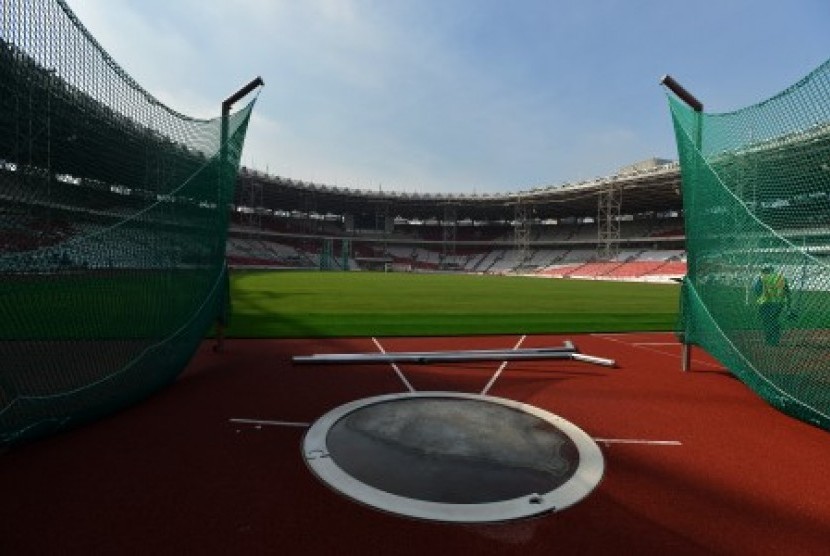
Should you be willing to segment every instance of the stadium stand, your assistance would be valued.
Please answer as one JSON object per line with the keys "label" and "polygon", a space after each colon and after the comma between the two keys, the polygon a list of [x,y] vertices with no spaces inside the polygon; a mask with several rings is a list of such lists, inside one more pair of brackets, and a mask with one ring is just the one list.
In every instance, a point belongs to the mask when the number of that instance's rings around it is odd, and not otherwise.
{"label": "stadium stand", "polygon": [[[475,195],[440,195],[354,190],[304,182],[268,175],[244,167],[239,174],[231,234],[252,237],[272,231],[284,235],[277,241],[296,247],[298,257],[313,260],[326,239],[349,238],[356,263],[351,270],[374,269],[386,258],[394,270],[488,273],[529,273],[544,276],[576,276],[575,269],[590,263],[615,262],[617,269],[606,266],[584,267],[582,273],[592,278],[623,279],[655,279],[654,265],[626,266],[637,261],[667,262],[684,250],[684,242],[679,169],[676,163],[651,159],[631,166],[613,175],[572,184],[536,188],[515,193]],[[619,236],[600,238],[600,227],[607,224],[597,217],[608,191],[617,191],[625,200],[626,211],[604,216],[615,221]],[[246,262],[236,255],[229,261],[236,266]],[[256,211],[246,205],[254,198],[258,199]],[[531,211],[518,210],[523,204]]]}

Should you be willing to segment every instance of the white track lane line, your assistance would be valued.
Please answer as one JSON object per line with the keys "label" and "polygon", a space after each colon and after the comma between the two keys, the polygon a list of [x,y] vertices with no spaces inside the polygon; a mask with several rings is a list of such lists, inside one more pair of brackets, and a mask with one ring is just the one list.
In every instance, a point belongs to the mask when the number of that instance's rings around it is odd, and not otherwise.
{"label": "white track lane line", "polygon": [[[481,396],[486,395],[489,390],[493,385],[502,372],[506,367],[509,361],[505,360],[501,364],[497,371],[481,392]],[[512,349],[517,350],[526,338],[526,335],[523,335]]]}
{"label": "white track lane line", "polygon": [[[395,362],[390,362],[390,364],[400,379],[411,393],[416,391],[406,378],[400,369]],[[372,337],[372,340],[381,353],[386,354],[386,351],[376,338]]]}
{"label": "white track lane line", "polygon": [[[643,346],[650,344],[644,343],[626,342],[618,339],[615,337],[626,336],[626,334],[616,334],[610,333],[597,334],[595,333],[590,335],[598,338],[636,348],[674,358],[675,359],[682,360],[682,354],[678,353],[677,355]],[[723,366],[719,364],[715,364],[698,359],[692,358],[695,363],[718,369],[723,369]],[[678,342],[667,345],[676,345],[679,347],[682,345]]]}
{"label": "white track lane line", "polygon": [[679,342],[634,342],[630,345],[639,346],[680,346]]}
{"label": "white track lane line", "polygon": [[306,428],[311,426],[310,423],[279,421],[263,420],[239,418],[230,418],[229,422],[243,424],[290,427],[295,427]]}

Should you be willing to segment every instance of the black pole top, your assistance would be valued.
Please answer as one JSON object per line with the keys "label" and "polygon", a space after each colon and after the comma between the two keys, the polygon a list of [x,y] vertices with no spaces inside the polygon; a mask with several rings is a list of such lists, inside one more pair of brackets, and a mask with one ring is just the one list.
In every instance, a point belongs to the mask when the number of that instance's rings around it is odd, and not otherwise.
{"label": "black pole top", "polygon": [[669,75],[664,75],[661,80],[661,84],[666,86],[682,100],[688,104],[691,108],[697,112],[703,112],[703,104],[698,100]]}
{"label": "black pole top", "polygon": [[257,87],[264,86],[264,82],[260,76],[258,76],[241,89],[226,99],[222,104],[222,116],[227,115],[230,111],[232,105],[255,89]]}

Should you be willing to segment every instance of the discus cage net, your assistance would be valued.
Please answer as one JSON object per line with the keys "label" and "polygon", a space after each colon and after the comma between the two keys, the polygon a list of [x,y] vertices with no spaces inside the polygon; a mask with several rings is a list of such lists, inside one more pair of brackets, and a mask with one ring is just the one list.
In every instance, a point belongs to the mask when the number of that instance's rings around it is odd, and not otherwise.
{"label": "discus cage net", "polygon": [[[730,113],[706,113],[677,94],[668,93],[681,167],[688,271],[682,286],[679,334],[684,343],[702,346],[772,405],[802,420],[830,430],[830,226],[830,59],[783,92],[762,102]],[[791,291],[791,305],[777,316],[758,309],[761,301],[753,285],[763,266],[771,266],[785,277]],[[780,329],[779,342],[769,342],[770,329]]]}
{"label": "discus cage net", "polygon": [[101,47],[62,0],[3,0],[0,18],[0,212],[0,446],[49,434],[133,403],[176,379],[227,304],[225,254],[229,209],[246,132],[254,101],[233,114],[208,120],[190,118],[169,108],[136,83]]}

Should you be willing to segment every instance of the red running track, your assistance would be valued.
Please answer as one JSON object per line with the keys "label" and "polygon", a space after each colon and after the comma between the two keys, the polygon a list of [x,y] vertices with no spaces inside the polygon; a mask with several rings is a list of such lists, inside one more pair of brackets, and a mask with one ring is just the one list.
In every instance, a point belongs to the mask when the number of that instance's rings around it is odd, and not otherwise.
{"label": "red running track", "polygon": [[[670,333],[506,337],[373,339],[227,341],[225,353],[215,354],[207,341],[178,382],[153,397],[97,423],[14,449],[0,457],[0,554],[163,554],[408,555],[692,554],[825,555],[830,545],[830,434],[773,410],[699,349],[694,352],[693,373],[679,371],[680,348]],[[404,391],[417,389],[489,394],[529,403],[564,417],[598,440],[607,464],[602,482],[586,499],[563,511],[516,522],[479,525],[430,523],[382,513],[344,498],[319,482],[307,469],[300,451],[306,426],[335,407],[359,398]],[[582,352],[618,360],[614,370],[572,361],[488,362],[437,366],[399,365],[400,374],[388,365],[350,366],[292,366],[292,355],[378,351],[413,351],[557,346],[570,338]],[[274,424],[238,423],[231,419],[273,420]]]}

